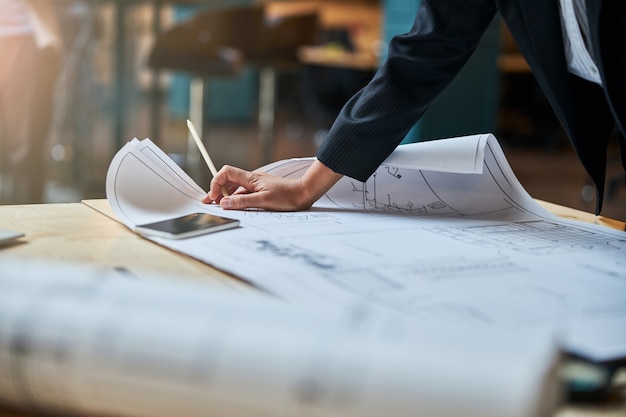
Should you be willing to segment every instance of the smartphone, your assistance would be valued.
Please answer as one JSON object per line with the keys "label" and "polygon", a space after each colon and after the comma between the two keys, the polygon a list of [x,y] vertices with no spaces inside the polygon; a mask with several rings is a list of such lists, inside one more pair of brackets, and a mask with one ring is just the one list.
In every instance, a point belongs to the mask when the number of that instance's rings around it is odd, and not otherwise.
{"label": "smartphone", "polygon": [[134,230],[140,234],[148,236],[163,237],[173,239],[181,239],[224,230],[234,228],[239,226],[239,220],[219,216],[206,213],[193,213],[187,215],[147,224],[137,225]]}

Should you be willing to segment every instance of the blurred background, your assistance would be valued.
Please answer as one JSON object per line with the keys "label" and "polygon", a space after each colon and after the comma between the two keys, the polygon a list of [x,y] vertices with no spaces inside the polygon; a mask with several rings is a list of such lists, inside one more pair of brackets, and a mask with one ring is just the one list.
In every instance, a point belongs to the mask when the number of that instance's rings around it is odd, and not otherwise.
{"label": "blurred background", "polygon": [[[249,170],[282,158],[313,156],[343,103],[369,81],[386,52],[386,42],[394,35],[409,30],[420,0],[287,0],[272,2],[239,0],[50,0],[59,21],[64,48],[55,86],[49,135],[43,150],[45,170],[44,202],[73,202],[88,198],[104,198],[106,170],[115,152],[131,138],[150,138],[169,154],[207,190],[210,177],[195,146],[189,146],[186,118],[193,119],[217,167],[229,163]],[[592,212],[595,192],[516,46],[498,17],[494,20],[469,64],[406,138],[407,142],[492,131],[499,140],[518,178],[533,197]],[[626,193],[616,140],[610,150],[603,215],[626,221]],[[11,204],[11,180],[4,154],[0,168],[0,204]]]}

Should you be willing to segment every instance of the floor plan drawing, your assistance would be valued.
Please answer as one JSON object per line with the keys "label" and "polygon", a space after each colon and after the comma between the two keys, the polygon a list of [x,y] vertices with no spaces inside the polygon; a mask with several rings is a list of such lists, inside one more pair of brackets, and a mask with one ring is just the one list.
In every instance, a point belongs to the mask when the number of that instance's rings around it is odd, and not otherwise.
{"label": "floor plan drawing", "polygon": [[[400,146],[365,183],[344,177],[307,212],[281,213],[260,210],[224,211],[218,206],[199,203],[202,194],[182,170],[162,156],[148,140],[131,142],[114,157],[107,179],[107,197],[116,216],[131,229],[138,224],[202,210],[239,219],[242,227],[225,232],[177,241],[155,238],[155,242],[200,260],[247,281],[282,300],[298,304],[323,304],[333,308],[347,308],[362,303],[444,325],[500,326],[504,328],[553,327],[571,333],[569,349],[601,361],[626,356],[626,332],[615,341],[615,326],[626,329],[626,233],[594,225],[562,219],[545,210],[525,191],[513,173],[495,137],[487,134]],[[276,162],[261,168],[277,176],[298,178],[315,159],[303,158]],[[603,337],[611,339],[610,349],[596,349],[607,344]],[[596,331],[603,323],[607,324],[605,333]]]}

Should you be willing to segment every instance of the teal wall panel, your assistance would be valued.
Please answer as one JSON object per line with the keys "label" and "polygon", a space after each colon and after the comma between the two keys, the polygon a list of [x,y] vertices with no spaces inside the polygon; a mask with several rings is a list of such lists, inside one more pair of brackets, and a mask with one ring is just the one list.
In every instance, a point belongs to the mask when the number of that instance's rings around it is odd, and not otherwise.
{"label": "teal wall panel", "polygon": [[[497,59],[500,47],[499,40],[499,19],[495,19],[483,37],[476,51],[463,69],[405,138],[403,143],[453,136],[458,136],[482,132],[493,132],[496,126],[499,74],[497,67]],[[388,42],[394,35],[409,32],[420,4],[421,0],[384,0],[383,7],[384,16],[383,23],[384,39]]]}

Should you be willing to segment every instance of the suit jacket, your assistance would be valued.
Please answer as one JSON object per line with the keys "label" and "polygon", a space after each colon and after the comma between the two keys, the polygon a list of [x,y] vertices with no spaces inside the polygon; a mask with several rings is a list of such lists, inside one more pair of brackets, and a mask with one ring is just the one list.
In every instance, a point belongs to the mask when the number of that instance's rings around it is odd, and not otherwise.
{"label": "suit jacket", "polygon": [[619,0],[586,0],[592,47],[604,88],[568,75],[561,28],[558,0],[423,0],[412,28],[408,33],[394,37],[390,43],[387,59],[367,87],[359,92],[344,106],[317,155],[321,162],[337,172],[365,181],[402,140],[432,102],[466,63],[495,14],[500,13],[569,137],[583,165],[597,186],[597,213],[601,208],[605,177],[607,146],[614,124],[621,134],[622,160],[626,168],[626,51],[623,45],[626,40],[626,2]]}

